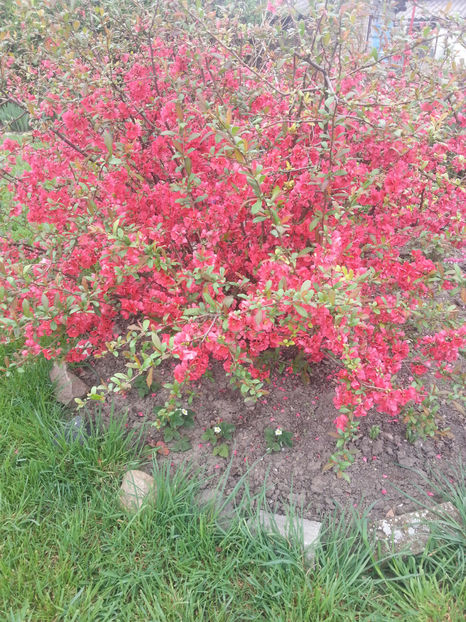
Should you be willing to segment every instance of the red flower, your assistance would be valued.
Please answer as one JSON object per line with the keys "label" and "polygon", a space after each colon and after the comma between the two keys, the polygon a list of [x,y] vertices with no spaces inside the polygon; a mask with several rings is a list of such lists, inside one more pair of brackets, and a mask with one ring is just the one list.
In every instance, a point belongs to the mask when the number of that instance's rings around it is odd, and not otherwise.
{"label": "red flower", "polygon": [[334,421],[334,423],[337,429],[344,431],[346,429],[348,422],[348,418],[346,415],[342,414],[337,417]]}

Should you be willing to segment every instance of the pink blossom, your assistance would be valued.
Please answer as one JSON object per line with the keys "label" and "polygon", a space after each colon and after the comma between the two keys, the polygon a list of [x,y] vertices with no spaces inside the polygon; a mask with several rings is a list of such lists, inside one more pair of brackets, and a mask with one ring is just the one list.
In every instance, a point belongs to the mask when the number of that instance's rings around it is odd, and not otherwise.
{"label": "pink blossom", "polygon": [[342,414],[337,417],[334,421],[334,423],[337,429],[345,431],[344,430],[346,429],[348,422],[348,418],[346,415]]}

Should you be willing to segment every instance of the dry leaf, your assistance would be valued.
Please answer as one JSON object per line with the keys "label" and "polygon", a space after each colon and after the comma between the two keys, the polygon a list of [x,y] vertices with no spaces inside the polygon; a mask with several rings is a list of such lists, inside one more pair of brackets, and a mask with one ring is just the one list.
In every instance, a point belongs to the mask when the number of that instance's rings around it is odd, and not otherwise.
{"label": "dry leaf", "polygon": [[170,451],[167,445],[162,441],[156,441],[152,439],[147,439],[146,444],[150,447],[159,450],[156,452],[163,456],[165,456],[169,455]]}
{"label": "dry leaf", "polygon": [[163,456],[168,456],[170,452],[170,451],[167,445],[162,441],[157,441],[156,446],[156,448],[159,448],[159,453]]}

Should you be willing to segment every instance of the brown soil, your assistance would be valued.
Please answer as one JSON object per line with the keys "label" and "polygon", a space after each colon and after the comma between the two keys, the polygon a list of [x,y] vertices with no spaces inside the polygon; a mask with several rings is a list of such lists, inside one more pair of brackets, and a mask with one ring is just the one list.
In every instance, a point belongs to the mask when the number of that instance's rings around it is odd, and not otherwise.
{"label": "brown soil", "polygon": [[[186,406],[195,412],[196,427],[181,432],[191,440],[192,448],[182,454],[171,451],[168,456],[157,455],[158,461],[168,461],[175,467],[185,461],[205,469],[206,486],[212,487],[219,476],[225,473],[230,461],[213,455],[211,446],[201,439],[204,430],[220,421],[232,423],[237,427],[231,442],[231,469],[227,478],[226,492],[230,491],[246,471],[250,469],[248,479],[251,492],[257,492],[266,480],[268,502],[278,513],[284,512],[290,501],[303,508],[304,517],[317,520],[338,504],[370,508],[372,518],[384,517],[390,510],[396,515],[410,511],[415,505],[408,496],[426,501],[429,495],[436,499],[425,479],[432,469],[443,474],[451,481],[455,481],[455,466],[460,458],[466,462],[466,432],[464,426],[464,415],[443,403],[438,420],[440,433],[434,438],[409,444],[405,438],[405,427],[400,420],[376,413],[360,421],[360,435],[352,445],[357,451],[354,464],[347,471],[350,482],[336,476],[334,471],[322,471],[335,449],[334,426],[333,421],[338,414],[333,404],[334,385],[331,368],[324,364],[313,366],[311,381],[306,385],[299,376],[287,374],[273,377],[269,389],[269,394],[252,408],[247,408],[238,392],[231,389],[221,366],[212,368],[210,377],[198,383],[192,403]],[[128,429],[142,429],[148,457],[155,443],[163,439],[163,433],[151,425],[155,420],[154,407],[163,405],[165,396],[162,390],[141,399],[134,389],[126,396],[114,397],[113,411],[117,416],[126,417]],[[280,427],[293,433],[293,447],[276,453],[267,453],[263,430],[269,426]],[[117,359],[107,358],[96,362],[93,369],[83,369],[78,372],[88,384],[96,383],[96,377],[107,379],[116,371]],[[170,369],[159,369],[155,378],[162,384],[169,379]],[[380,426],[380,434],[376,440],[369,439],[369,431],[374,424]],[[103,407],[103,417],[107,419],[112,409],[110,403]],[[151,460],[146,468],[150,472]]]}

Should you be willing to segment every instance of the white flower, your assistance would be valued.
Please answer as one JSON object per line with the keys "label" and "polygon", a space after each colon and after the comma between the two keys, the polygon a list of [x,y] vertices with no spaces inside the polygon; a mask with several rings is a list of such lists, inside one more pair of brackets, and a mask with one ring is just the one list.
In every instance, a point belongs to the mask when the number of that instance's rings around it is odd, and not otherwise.
{"label": "white flower", "polygon": [[275,435],[277,436],[281,436],[282,434],[282,430],[281,428],[277,428],[275,431]]}
{"label": "white flower", "polygon": [[221,433],[221,428],[219,426],[215,426],[213,429],[214,433],[218,435],[219,434]]}
{"label": "white flower", "polygon": [[186,416],[188,413],[188,411],[187,410],[183,408],[182,410],[181,408],[181,411],[182,415]]}

